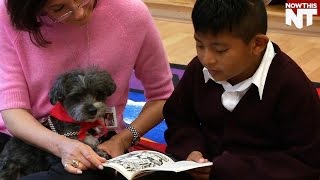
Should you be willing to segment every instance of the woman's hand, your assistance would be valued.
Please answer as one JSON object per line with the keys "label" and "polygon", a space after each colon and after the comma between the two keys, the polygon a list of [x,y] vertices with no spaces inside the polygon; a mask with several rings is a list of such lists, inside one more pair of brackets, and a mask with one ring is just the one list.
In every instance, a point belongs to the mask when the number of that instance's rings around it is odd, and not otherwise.
{"label": "woman's hand", "polygon": [[103,167],[102,163],[106,162],[106,159],[101,157],[93,151],[93,149],[89,146],[77,140],[69,139],[67,139],[59,146],[61,161],[64,166],[66,171],[70,173],[77,174],[81,174],[83,170],[92,169],[97,169],[97,168],[101,170],[104,168]]}
{"label": "woman's hand", "polygon": [[[199,180],[208,180],[210,175],[211,167],[201,167],[203,168],[198,168],[187,171],[187,173],[193,177],[194,179]],[[187,160],[194,161],[200,163],[210,162],[208,160],[208,159],[203,158],[203,156],[201,152],[197,151],[192,151],[187,158]]]}
{"label": "woman's hand", "polygon": [[[2,117],[5,122],[7,127],[11,134],[22,140],[34,145],[51,153],[61,158],[61,161],[67,171],[71,173],[77,174],[81,174],[83,170],[89,169],[103,169],[102,163],[106,161],[105,159],[101,157],[93,151],[91,147],[77,140],[71,139],[53,132],[46,128],[35,119],[28,110],[22,109],[8,109],[1,112]],[[27,128],[31,131],[26,131]]]}

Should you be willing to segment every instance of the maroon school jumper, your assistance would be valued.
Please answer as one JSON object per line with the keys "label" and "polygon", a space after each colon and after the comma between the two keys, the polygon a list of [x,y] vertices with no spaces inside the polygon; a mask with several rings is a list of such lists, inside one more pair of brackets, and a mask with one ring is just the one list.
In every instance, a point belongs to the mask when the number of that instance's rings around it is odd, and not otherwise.
{"label": "maroon school jumper", "polygon": [[270,66],[265,85],[262,100],[260,100],[257,87],[252,85],[232,112],[225,109],[221,102],[221,96],[224,91],[223,86],[211,80],[205,83],[202,71],[203,67],[196,56],[187,67],[184,75],[173,93],[164,106],[164,114],[168,127],[165,136],[168,146],[166,152],[179,159],[186,159],[189,153],[196,150],[202,152],[204,156],[214,163],[209,179],[222,180],[273,180],[277,179],[298,180],[319,180],[320,170],[320,102],[316,91],[311,82],[294,61],[280,50],[278,46],[274,44],[276,54]]}

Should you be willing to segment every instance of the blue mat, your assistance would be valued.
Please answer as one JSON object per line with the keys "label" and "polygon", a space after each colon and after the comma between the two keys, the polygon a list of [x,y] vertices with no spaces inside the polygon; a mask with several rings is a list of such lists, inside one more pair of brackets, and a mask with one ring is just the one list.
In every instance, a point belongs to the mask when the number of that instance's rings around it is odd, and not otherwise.
{"label": "blue mat", "polygon": [[[130,92],[129,95],[129,99],[127,103],[126,107],[124,111],[124,120],[126,123],[130,123],[137,117],[141,110],[145,102],[145,98],[143,94],[144,93],[134,92]],[[164,137],[164,132],[167,128],[165,121],[163,121],[155,127],[143,136],[154,141],[159,143],[166,144]]]}
{"label": "blue mat", "polygon": [[[141,110],[145,102],[145,97],[143,93],[143,87],[138,79],[133,75],[132,76],[130,80],[130,86],[129,99],[125,108],[124,113],[124,121],[129,124],[130,123],[137,117]],[[145,137],[159,143],[166,144],[164,137],[164,132],[167,128],[165,121],[163,121],[143,136]],[[183,74],[184,73],[185,65],[174,64],[170,64],[172,75],[173,73],[173,83],[176,87],[176,85]]]}

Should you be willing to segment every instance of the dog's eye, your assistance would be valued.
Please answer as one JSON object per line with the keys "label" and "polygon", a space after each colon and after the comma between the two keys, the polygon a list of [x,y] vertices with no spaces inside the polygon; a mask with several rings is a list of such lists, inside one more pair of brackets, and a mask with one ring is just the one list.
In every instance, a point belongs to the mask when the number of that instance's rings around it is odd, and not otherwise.
{"label": "dog's eye", "polygon": [[68,99],[75,101],[80,101],[82,96],[79,94],[71,94],[73,95],[69,95]]}
{"label": "dog's eye", "polygon": [[97,99],[103,101],[101,100],[105,100],[106,96],[107,95],[103,92],[98,92],[97,91],[96,96]]}

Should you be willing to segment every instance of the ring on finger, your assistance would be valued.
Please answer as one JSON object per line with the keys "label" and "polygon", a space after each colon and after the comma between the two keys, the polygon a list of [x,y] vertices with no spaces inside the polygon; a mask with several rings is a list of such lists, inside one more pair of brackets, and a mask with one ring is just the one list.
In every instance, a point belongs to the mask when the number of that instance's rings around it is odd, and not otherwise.
{"label": "ring on finger", "polygon": [[69,164],[70,163],[66,163],[63,165],[65,169],[66,169]]}
{"label": "ring on finger", "polygon": [[78,160],[72,160],[72,161],[71,165],[75,168],[78,168],[79,166],[80,161]]}

